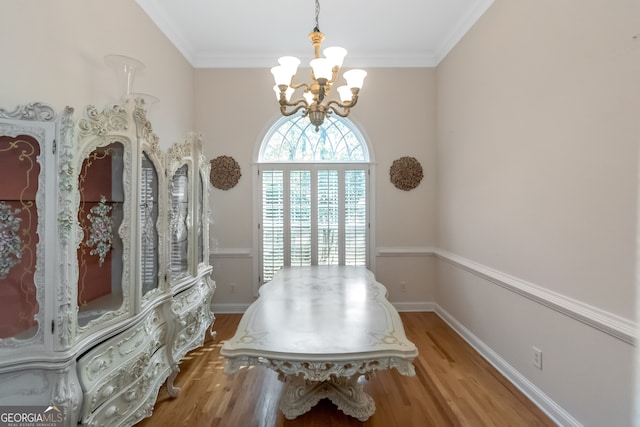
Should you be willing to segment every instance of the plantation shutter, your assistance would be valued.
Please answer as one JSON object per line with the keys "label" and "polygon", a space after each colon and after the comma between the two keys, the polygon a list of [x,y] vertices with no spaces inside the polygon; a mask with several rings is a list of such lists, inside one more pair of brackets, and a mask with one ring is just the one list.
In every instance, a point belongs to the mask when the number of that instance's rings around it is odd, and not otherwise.
{"label": "plantation shutter", "polygon": [[284,266],[332,265],[367,265],[368,247],[368,165],[356,169],[352,166],[342,165],[327,167],[320,165],[264,165],[260,171],[262,190],[262,221],[261,226],[262,282],[268,282],[278,270]]}
{"label": "plantation shutter", "polygon": [[270,280],[275,272],[279,270],[284,264],[284,215],[285,211],[284,206],[284,171],[280,170],[264,170],[262,174],[262,222],[261,226],[262,234],[262,260],[263,280],[266,281]]}
{"label": "plantation shutter", "polygon": [[290,265],[295,266],[307,266],[312,264],[312,224],[311,191],[311,171],[307,170],[294,170],[290,172],[289,181],[289,201],[290,235],[289,239],[290,245]]}
{"label": "plantation shutter", "polygon": [[339,249],[340,245],[339,240],[341,236],[339,235],[340,222],[339,183],[337,170],[319,170],[317,176],[317,193],[318,209],[317,213],[318,231],[318,265],[338,265],[340,256]]}
{"label": "plantation shutter", "polygon": [[344,207],[345,217],[345,243],[344,247],[345,255],[345,265],[366,265],[367,257],[368,227],[367,208],[367,193],[366,189],[367,173],[365,170],[346,170],[344,187],[345,197]]}

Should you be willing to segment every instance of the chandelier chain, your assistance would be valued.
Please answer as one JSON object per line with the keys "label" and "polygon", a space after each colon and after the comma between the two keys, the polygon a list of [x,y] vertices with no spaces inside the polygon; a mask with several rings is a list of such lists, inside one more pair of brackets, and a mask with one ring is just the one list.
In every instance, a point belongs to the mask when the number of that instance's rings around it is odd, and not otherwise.
{"label": "chandelier chain", "polygon": [[320,32],[319,27],[319,19],[320,7],[319,0],[315,0],[315,26],[313,31],[316,32]]}

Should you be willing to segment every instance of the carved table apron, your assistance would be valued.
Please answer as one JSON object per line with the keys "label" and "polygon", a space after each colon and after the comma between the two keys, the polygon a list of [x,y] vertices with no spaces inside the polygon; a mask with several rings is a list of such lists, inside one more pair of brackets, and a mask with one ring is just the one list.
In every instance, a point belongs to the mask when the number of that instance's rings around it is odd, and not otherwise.
{"label": "carved table apron", "polygon": [[412,362],[418,353],[414,344],[407,340],[400,317],[395,309],[386,299],[386,288],[375,280],[373,273],[363,267],[341,266],[315,266],[311,267],[286,267],[279,271],[270,282],[261,287],[258,298],[243,315],[235,335],[223,344],[221,353],[226,359],[225,373],[232,374],[245,366],[264,366],[277,371],[285,386],[279,406],[287,419],[292,419],[310,410],[320,399],[329,398],[342,412],[365,422],[375,411],[375,404],[372,398],[364,392],[360,377],[376,370],[395,368],[403,375],[416,375]]}

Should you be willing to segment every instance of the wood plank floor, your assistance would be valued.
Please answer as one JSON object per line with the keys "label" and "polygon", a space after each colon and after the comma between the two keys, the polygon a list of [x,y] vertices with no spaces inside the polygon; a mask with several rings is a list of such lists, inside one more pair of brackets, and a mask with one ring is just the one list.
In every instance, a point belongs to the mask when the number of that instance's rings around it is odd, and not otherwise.
{"label": "wood plank floor", "polygon": [[368,379],[364,390],[373,397],[377,407],[375,414],[364,423],[343,414],[329,401],[323,400],[309,412],[293,420],[287,420],[277,408],[282,386],[275,373],[265,368],[244,369],[231,377],[223,374],[224,360],[219,353],[222,343],[234,334],[241,315],[229,314],[217,314],[214,328],[218,334],[216,340],[208,339],[203,347],[193,351],[182,361],[176,383],[182,389],[177,398],[171,399],[162,386],[152,416],[140,422],[137,427],[175,427],[182,426],[205,427],[248,427],[297,426],[314,427],[349,426],[372,427],[457,426],[555,426],[553,422],[487,362],[434,313],[401,313],[407,337],[418,346],[419,356],[415,361],[416,377],[404,377],[394,370],[377,372]]}

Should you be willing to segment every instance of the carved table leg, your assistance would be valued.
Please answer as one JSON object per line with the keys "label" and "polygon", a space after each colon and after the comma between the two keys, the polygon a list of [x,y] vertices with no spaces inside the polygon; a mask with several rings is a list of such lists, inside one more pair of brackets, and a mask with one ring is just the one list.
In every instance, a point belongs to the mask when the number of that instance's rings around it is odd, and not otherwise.
{"label": "carved table leg", "polygon": [[357,380],[363,375],[357,374],[350,377],[333,377],[328,381],[315,381],[305,380],[302,375],[286,376],[284,388],[279,407],[287,419],[293,419],[307,412],[323,398],[328,398],[344,413],[364,422],[376,411],[375,403],[371,397],[363,391],[363,384]]}

